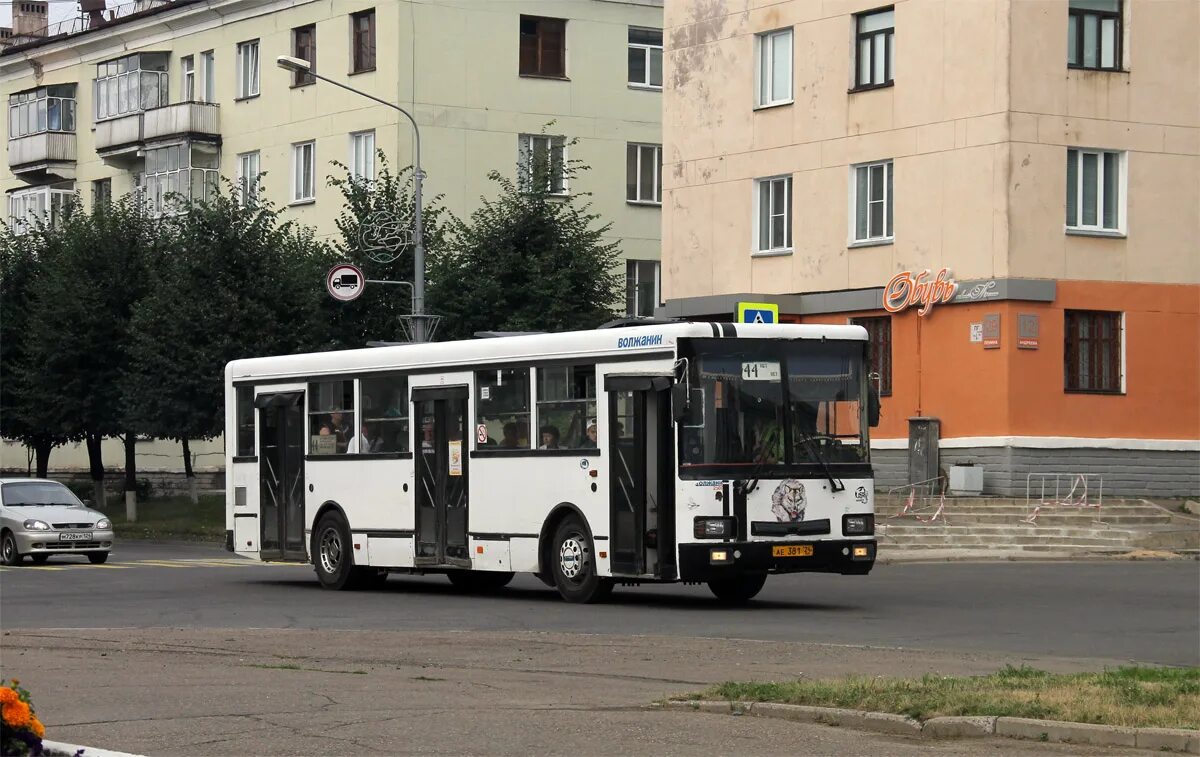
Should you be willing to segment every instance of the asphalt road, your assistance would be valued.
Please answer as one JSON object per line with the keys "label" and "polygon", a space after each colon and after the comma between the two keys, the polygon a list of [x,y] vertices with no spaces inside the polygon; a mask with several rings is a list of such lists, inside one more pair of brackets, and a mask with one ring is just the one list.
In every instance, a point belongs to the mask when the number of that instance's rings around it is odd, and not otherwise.
{"label": "asphalt road", "polygon": [[461,595],[441,576],[414,577],[394,575],[381,590],[363,593],[321,591],[309,566],[270,566],[243,560],[212,546],[125,543],[106,566],[90,566],[83,559],[55,558],[47,565],[0,569],[0,616],[5,630],[37,628],[226,628],[423,631],[522,631],[722,638],[856,645],[1025,656],[1119,660],[1178,665],[1200,665],[1200,564],[1194,561],[1154,562],[941,563],[880,565],[869,577],[805,575],[772,578],[753,605],[733,610],[715,605],[706,587],[671,585],[618,588],[609,604],[589,606],[568,605],[533,577],[520,576],[501,594],[485,597]]}

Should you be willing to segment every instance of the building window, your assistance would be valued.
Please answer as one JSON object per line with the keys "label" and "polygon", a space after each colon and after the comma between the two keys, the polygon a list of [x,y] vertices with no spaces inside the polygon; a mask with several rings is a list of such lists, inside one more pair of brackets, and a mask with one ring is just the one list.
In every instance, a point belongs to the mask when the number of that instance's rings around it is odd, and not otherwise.
{"label": "building window", "polygon": [[875,384],[881,396],[890,396],[892,392],[892,366],[891,317],[876,317],[852,318],[851,323],[865,328],[868,334],[871,383]]}
{"label": "building window", "polygon": [[[316,70],[316,26],[312,24],[292,29],[292,55],[297,58],[308,62],[312,70]],[[295,71],[293,75],[293,86],[302,86],[315,83],[315,79],[309,71]]]}
{"label": "building window", "polygon": [[61,222],[74,198],[74,189],[67,184],[67,187],[57,188],[45,186],[16,191],[9,194],[9,216],[10,224],[16,234],[22,234],[35,229],[41,224],[56,226]]}
{"label": "building window", "polygon": [[219,194],[220,181],[219,162],[219,152],[215,146],[205,143],[184,143],[158,148],[146,149],[144,171],[139,178],[139,184],[150,213],[156,216],[171,215],[184,211],[190,203],[210,200]]}
{"label": "building window", "polygon": [[1123,389],[1122,364],[1122,341],[1123,321],[1121,312],[1078,311],[1066,310],[1065,315],[1065,391],[1120,393]]}
{"label": "building window", "polygon": [[660,262],[651,260],[627,260],[626,314],[635,317],[649,317],[654,315],[654,311],[660,302]]}
{"label": "building window", "polygon": [[853,242],[890,241],[893,237],[892,184],[893,162],[889,160],[875,163],[853,166],[852,202],[854,213]]}
{"label": "building window", "polygon": [[215,60],[214,53],[212,50],[201,53],[201,61],[203,65],[203,74],[202,102],[212,103],[216,102],[216,98],[215,85],[216,81],[215,74]]}
{"label": "building window", "polygon": [[525,76],[541,76],[562,78],[566,76],[565,66],[566,20],[521,15],[520,23],[519,74]]}
{"label": "building window", "polygon": [[181,83],[181,90],[182,102],[194,102],[196,93],[195,84],[195,60],[193,56],[185,56],[180,59]]}
{"label": "building window", "polygon": [[112,200],[112,182],[111,178],[92,181],[92,196],[93,208],[99,208],[110,204]]}
{"label": "building window", "polygon": [[892,85],[894,75],[894,9],[889,8],[856,16],[856,39],[857,43],[855,88],[868,88]]}
{"label": "building window", "polygon": [[310,454],[343,454],[355,452],[356,431],[354,405],[354,380],[336,380],[309,384],[308,398],[309,412]]}
{"label": "building window", "polygon": [[522,450],[530,450],[530,381],[528,368],[516,368],[478,371],[475,376],[476,390],[476,425],[486,427],[486,442],[477,442],[477,448],[492,448]]}
{"label": "building window", "polygon": [[237,65],[238,77],[237,98],[241,99],[253,97],[259,95],[259,40],[252,40],[237,45]]}
{"label": "building window", "polygon": [[365,181],[373,181],[375,176],[374,166],[375,154],[375,132],[372,130],[351,134],[350,169],[352,177]]}
{"label": "building window", "polygon": [[757,35],[755,41],[757,52],[757,106],[762,107],[792,102],[793,32],[791,28]]}
{"label": "building window", "polygon": [[567,194],[566,168],[566,150],[565,137],[555,136],[523,134],[519,136],[519,157],[521,169],[521,181],[524,186],[529,187],[534,177],[546,176],[547,190],[550,194],[561,195]]}
{"label": "building window", "polygon": [[74,133],[76,126],[76,88],[74,84],[42,87],[9,95],[9,140],[45,132],[61,132]]}
{"label": "building window", "polygon": [[97,119],[109,118],[165,106],[169,103],[168,53],[141,53],[108,61],[98,64],[95,85],[96,113]]}
{"label": "building window", "polygon": [[260,164],[260,154],[257,150],[252,152],[244,153],[237,155],[237,176],[239,195],[243,204],[253,200],[257,197],[259,192]]}
{"label": "building window", "polygon": [[627,147],[627,201],[633,203],[661,204],[661,188],[662,150],[661,145],[629,143]]}
{"label": "building window", "polygon": [[1070,0],[1068,12],[1068,67],[1075,68],[1105,70],[1121,70],[1122,5],[1121,0]]}
{"label": "building window", "polygon": [[596,447],[596,441],[587,434],[588,427],[596,425],[596,371],[594,365],[545,367],[537,369],[537,418],[539,426],[537,449],[583,449]]}
{"label": "building window", "polygon": [[351,14],[352,53],[351,73],[357,73],[375,70],[376,66],[376,19],[375,8]]}
{"label": "building window", "polygon": [[1124,153],[1081,149],[1067,149],[1066,211],[1066,225],[1068,229],[1086,231],[1119,232],[1123,229],[1124,203],[1121,181]]}
{"label": "building window", "polygon": [[792,214],[791,210],[792,178],[788,176],[760,179],[756,180],[756,210],[758,226],[756,249],[760,252],[789,251],[792,247]]}
{"label": "building window", "polygon": [[651,29],[631,27],[628,30],[628,83],[633,86],[658,89],[662,89],[663,51],[663,33],[661,29]]}
{"label": "building window", "polygon": [[310,141],[293,145],[292,150],[293,177],[292,184],[292,198],[293,202],[309,201],[315,199],[315,141]]}
{"label": "building window", "polygon": [[407,377],[400,375],[365,379],[361,381],[363,428],[358,435],[357,452],[361,454],[399,452],[408,452],[410,447],[408,384]]}

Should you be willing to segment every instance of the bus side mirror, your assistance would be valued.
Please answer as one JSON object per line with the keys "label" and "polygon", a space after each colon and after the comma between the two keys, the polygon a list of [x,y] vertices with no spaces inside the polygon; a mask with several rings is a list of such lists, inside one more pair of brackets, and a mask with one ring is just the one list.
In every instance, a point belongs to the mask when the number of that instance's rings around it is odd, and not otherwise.
{"label": "bus side mirror", "polygon": [[673,420],[677,422],[684,420],[687,416],[688,404],[688,393],[686,384],[674,384],[671,389],[671,403]]}
{"label": "bus side mirror", "polygon": [[868,419],[869,427],[873,428],[879,425],[881,413],[881,407],[880,398],[878,392],[874,387],[870,387],[868,394]]}

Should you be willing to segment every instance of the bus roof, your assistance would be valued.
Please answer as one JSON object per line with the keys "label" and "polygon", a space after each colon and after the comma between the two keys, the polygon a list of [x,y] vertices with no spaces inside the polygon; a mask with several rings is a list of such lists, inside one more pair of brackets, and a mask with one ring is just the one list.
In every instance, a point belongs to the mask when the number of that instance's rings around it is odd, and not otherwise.
{"label": "bus roof", "polygon": [[622,355],[635,360],[639,354],[651,355],[674,351],[678,338],[732,337],[755,338],[861,340],[867,339],[866,330],[860,326],[812,324],[726,324],[702,322],[681,322],[616,328],[389,346],[232,360],[226,367],[226,380],[269,379],[319,375],[442,367],[466,369],[478,364],[510,362],[535,362],[586,357],[609,359]]}

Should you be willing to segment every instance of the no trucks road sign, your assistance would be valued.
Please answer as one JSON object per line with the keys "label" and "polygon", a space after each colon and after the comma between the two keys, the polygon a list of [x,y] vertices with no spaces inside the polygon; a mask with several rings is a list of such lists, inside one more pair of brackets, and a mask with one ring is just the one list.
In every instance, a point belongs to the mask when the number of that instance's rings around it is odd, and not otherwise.
{"label": "no trucks road sign", "polygon": [[347,302],[354,300],[362,294],[366,282],[362,272],[358,267],[350,264],[342,264],[333,267],[327,275],[327,290],[332,297],[340,301]]}

